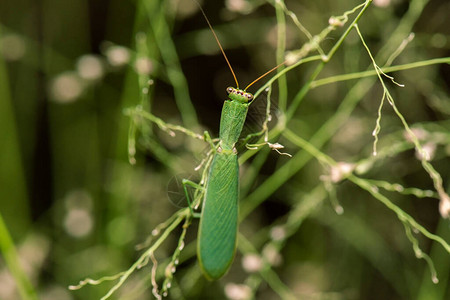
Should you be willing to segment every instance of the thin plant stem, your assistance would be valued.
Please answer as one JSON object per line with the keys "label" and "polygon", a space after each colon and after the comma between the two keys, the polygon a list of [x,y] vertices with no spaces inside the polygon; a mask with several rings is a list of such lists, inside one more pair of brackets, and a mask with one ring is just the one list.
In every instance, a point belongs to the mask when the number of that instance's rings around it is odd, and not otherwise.
{"label": "thin plant stem", "polygon": [[14,243],[4,222],[2,214],[0,212],[0,250],[5,260],[6,264],[12,275],[15,280],[19,293],[23,299],[27,300],[31,300],[38,299],[37,296],[36,291],[23,270],[20,264],[20,262]]}

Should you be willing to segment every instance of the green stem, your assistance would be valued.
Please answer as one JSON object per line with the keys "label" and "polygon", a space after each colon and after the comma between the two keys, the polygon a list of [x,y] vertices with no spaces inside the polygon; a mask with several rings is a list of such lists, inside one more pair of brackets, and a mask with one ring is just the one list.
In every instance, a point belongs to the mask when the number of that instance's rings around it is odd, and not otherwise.
{"label": "green stem", "polygon": [[[284,11],[280,1],[276,1],[275,3],[277,23],[278,35],[276,55],[277,61],[277,65],[281,64],[285,60],[284,56],[286,49],[286,23]],[[284,75],[279,78],[278,83],[279,90],[278,101],[279,99],[278,106],[283,113],[286,109],[287,105],[287,93],[288,93],[286,76]],[[277,71],[277,73],[281,73],[284,67],[280,67]]]}
{"label": "green stem", "polygon": [[[300,170],[313,156],[301,150],[288,161],[288,162],[279,169],[241,202],[240,221],[244,218],[251,212],[270,195],[283,185],[286,181]],[[314,135],[309,142],[317,148],[322,147],[340,127],[347,119],[362,97],[370,88],[374,84],[375,80],[371,78],[361,78],[350,90],[339,106],[336,112]],[[409,33],[415,21],[419,17],[418,10],[418,5],[423,8],[427,1],[420,0],[416,0],[411,3],[410,10],[406,13],[407,18],[402,20],[402,22],[396,30],[394,36],[390,36],[389,40],[384,44],[388,45],[393,44],[406,32]],[[310,78],[308,86],[301,89],[295,98],[293,103],[287,112],[286,123],[297,109],[298,106],[311,87],[311,79],[316,78],[315,73]],[[285,124],[280,124],[271,131],[269,135],[270,139],[278,137],[285,129]],[[244,161],[254,155],[254,151],[248,151],[240,157]],[[263,90],[268,85],[272,84],[279,74],[277,74],[256,93],[255,96]],[[379,54],[380,58],[384,56],[390,51],[386,46]],[[359,19],[371,1],[367,1],[361,12],[355,20]],[[322,62],[316,69],[316,73],[322,68],[324,63]],[[346,32],[347,33],[353,28],[354,22],[349,27]],[[333,54],[336,50],[332,50],[328,55]],[[291,66],[283,70],[287,72]],[[297,64],[302,63],[306,61],[299,61]]]}
{"label": "green stem", "polygon": [[400,208],[393,203],[387,198],[378,192],[377,189],[365,180],[357,177],[354,175],[349,175],[348,179],[370,193],[374,197],[385,205],[391,210],[395,212],[400,220],[407,223],[428,238],[437,242],[450,254],[450,245],[443,239],[441,237],[431,233],[427,230],[421,225],[417,223],[414,219]]}
{"label": "green stem", "polygon": [[[260,275],[267,283],[273,290],[275,292],[283,299],[292,300],[297,298],[285,284],[281,280],[274,270],[273,270],[268,262],[264,262],[264,264],[259,272]],[[239,241],[238,245],[240,250],[243,254],[258,253],[256,249],[251,243],[250,241],[245,238],[242,234],[238,234]]]}
{"label": "green stem", "polygon": [[22,298],[26,300],[38,299],[34,288],[27,277],[20,265],[20,262],[14,243],[4,222],[2,214],[0,212],[0,249],[2,253],[5,260],[7,266],[15,280],[18,290]]}
{"label": "green stem", "polygon": [[155,43],[157,43],[160,51],[161,56],[167,66],[167,73],[169,80],[174,88],[175,99],[179,110],[183,120],[184,125],[190,128],[194,128],[198,126],[198,122],[196,112],[189,95],[189,91],[187,81],[182,71],[180,62],[176,50],[175,45],[171,37],[170,28],[165,16],[166,16],[166,9],[167,1],[162,1],[162,3],[157,14],[150,5],[152,1],[144,1],[147,11],[149,17],[149,21],[153,30],[155,37]]}
{"label": "green stem", "polygon": [[[358,79],[377,75],[376,70],[369,70],[365,71],[348,74],[333,76],[321,79],[314,81],[311,85],[311,89],[316,88],[323,85],[335,83],[354,79]],[[385,67],[381,68],[381,72],[387,73],[405,70],[428,66],[438,64],[450,64],[450,57],[446,57],[442,58],[437,58],[424,61],[415,62],[406,64],[393,66],[389,67]]]}

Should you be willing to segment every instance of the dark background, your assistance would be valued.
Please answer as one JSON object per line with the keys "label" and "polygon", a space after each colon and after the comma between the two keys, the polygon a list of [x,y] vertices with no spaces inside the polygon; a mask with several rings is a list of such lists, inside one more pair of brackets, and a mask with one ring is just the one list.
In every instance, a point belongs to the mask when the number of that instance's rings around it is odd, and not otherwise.
{"label": "dark background", "polygon": [[[67,286],[87,277],[96,278],[126,269],[138,257],[133,245],[143,242],[155,226],[177,210],[167,199],[167,183],[179,172],[189,172],[202,158],[206,147],[182,138],[172,139],[156,129],[155,140],[185,162],[175,172],[157,157],[146,143],[138,143],[137,166],[129,166],[127,152],[129,118],[122,111],[140,103],[138,80],[133,64],[136,57],[136,33],[145,32],[152,65],[150,76],[155,82],[150,95],[155,114],[168,122],[181,123],[167,66],[157,45],[165,41],[156,39],[157,33],[140,1],[4,1],[0,2],[0,44],[3,56],[0,62],[0,135],[2,142],[0,153],[0,210],[5,223],[25,264],[25,270],[41,299],[98,299],[109,289],[110,283],[68,292]],[[346,212],[343,216],[336,216],[327,201],[308,217],[282,250],[283,264],[273,269],[295,295],[309,299],[437,299],[448,299],[449,256],[441,247],[420,236],[421,248],[432,256],[438,268],[439,284],[433,286],[425,261],[416,259],[401,223],[391,211],[349,182],[337,184],[337,195]],[[207,129],[216,137],[226,87],[236,85],[200,13],[191,1],[168,1],[164,9],[157,0],[150,0],[155,15],[165,11],[168,31],[173,40],[201,127],[190,128],[198,132]],[[223,1],[207,1],[201,5],[217,31],[242,87],[276,64],[276,20],[273,5],[252,0],[250,13],[233,12]],[[388,7],[372,5],[359,24],[372,53],[376,54],[399,25],[415,10],[414,39],[393,64],[403,64],[450,56],[448,1],[398,1],[389,1]],[[447,63],[390,74],[407,87],[402,90],[388,83],[399,108],[410,125],[419,125],[441,136],[432,163],[441,175],[448,191],[450,142],[449,97],[450,70]],[[382,94],[379,85],[366,94],[345,126],[321,150],[339,161],[357,161],[370,156],[377,109]],[[313,161],[269,198],[242,224],[241,232],[251,235],[287,214],[294,203],[304,198],[320,183],[319,177],[325,172],[322,165]],[[307,139],[331,116],[356,81],[344,81],[312,90],[289,127]],[[415,157],[413,148],[376,163],[368,177],[422,189],[433,189],[432,182]],[[188,259],[175,275],[179,283],[171,295],[174,299],[220,297],[227,282],[244,283],[247,274],[239,266],[239,253],[229,274],[219,282],[210,283],[200,277],[188,290],[183,283],[191,270],[198,270],[195,259],[188,251]],[[341,14],[360,3],[353,1],[286,1],[286,6],[293,11],[310,32],[317,34],[326,26],[330,16]],[[390,198],[430,231],[449,239],[449,223],[440,218],[437,199],[408,197],[389,194]],[[371,64],[357,36],[352,33],[319,77],[363,71]],[[145,299],[150,296],[149,266],[119,292],[121,299]],[[290,71],[287,80],[289,95],[295,95],[314,69],[312,64]],[[102,66],[102,75],[90,80],[80,79],[78,65],[87,54]],[[58,97],[54,85],[64,74],[77,83],[80,92],[73,98]],[[384,109],[382,134],[395,136],[403,127],[387,104]],[[130,53],[129,64],[113,67],[107,57],[112,45],[124,46]],[[270,155],[252,189],[267,178],[285,162],[275,153]],[[307,41],[289,19],[287,49],[298,49]],[[261,285],[254,297],[258,299],[275,299],[269,282]],[[0,299],[19,299],[11,284],[0,284]],[[168,257],[177,240],[176,234],[158,254],[159,260]],[[342,32],[337,30],[321,44],[328,51]],[[195,239],[195,223],[188,236],[188,242]],[[299,150],[285,141],[289,151],[294,153]],[[372,255],[367,249],[379,245]],[[255,92],[263,80],[249,90]],[[378,147],[390,147],[386,141]],[[2,275],[7,273],[2,263]]]}

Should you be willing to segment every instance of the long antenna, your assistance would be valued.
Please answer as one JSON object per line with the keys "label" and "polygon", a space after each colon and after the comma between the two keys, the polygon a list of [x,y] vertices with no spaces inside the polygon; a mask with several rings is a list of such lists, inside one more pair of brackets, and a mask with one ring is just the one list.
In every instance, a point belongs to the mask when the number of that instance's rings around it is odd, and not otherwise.
{"label": "long antenna", "polygon": [[267,75],[280,67],[286,63],[286,61],[285,61],[280,64],[276,66],[260,76],[249,84],[244,90],[245,91],[251,86],[258,81]]}
{"label": "long antenna", "polygon": [[236,86],[239,90],[239,84],[237,78],[231,65],[227,57],[219,40],[215,32],[206,15],[203,9],[199,3],[195,0],[194,0],[197,4],[207,23],[212,32],[217,43],[227,63],[230,69],[236,83]]}

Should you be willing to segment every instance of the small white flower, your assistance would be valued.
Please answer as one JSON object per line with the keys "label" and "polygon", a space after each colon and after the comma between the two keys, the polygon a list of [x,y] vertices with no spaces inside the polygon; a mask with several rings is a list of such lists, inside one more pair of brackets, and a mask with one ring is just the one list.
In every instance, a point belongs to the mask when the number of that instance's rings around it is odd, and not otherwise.
{"label": "small white flower", "polygon": [[80,78],[76,73],[72,72],[65,72],[55,77],[52,82],[50,86],[50,93],[54,101],[62,103],[69,103],[73,102],[79,98],[83,92],[84,88],[83,84]]}
{"label": "small white flower", "polygon": [[283,260],[281,255],[278,249],[272,244],[269,244],[265,246],[262,252],[262,254],[264,258],[269,264],[273,266],[280,266]]}
{"label": "small white flower", "polygon": [[0,55],[2,55],[5,60],[12,61],[16,61],[21,59],[25,55],[26,51],[26,45],[24,39],[20,35],[14,34],[5,34],[0,40]]}
{"label": "small white flower", "polygon": [[382,7],[382,8],[387,7],[391,4],[391,0],[374,0],[373,3],[375,6]]}
{"label": "small white flower", "polygon": [[231,300],[243,300],[250,299],[251,297],[252,292],[249,286],[242,284],[227,283],[225,287],[225,295]]}
{"label": "small white flower", "polygon": [[336,183],[341,181],[347,177],[354,170],[355,166],[354,164],[344,162],[340,162],[336,165],[338,166],[333,166],[330,171],[330,178],[332,182]]}
{"label": "small white flower", "polygon": [[283,240],[286,236],[286,231],[284,227],[282,226],[274,226],[270,231],[270,235],[272,239],[272,240],[277,241]]}
{"label": "small white flower", "polygon": [[439,210],[442,217],[445,218],[449,219],[450,217],[450,198],[448,194],[443,193],[443,195],[441,195],[439,206]]}
{"label": "small white flower", "polygon": [[252,273],[257,272],[261,270],[263,265],[262,259],[259,255],[255,254],[247,254],[249,255],[245,255],[242,259],[242,265],[245,271]]}
{"label": "small white flower", "polygon": [[104,67],[102,62],[98,56],[92,55],[83,55],[77,60],[76,68],[80,77],[86,80],[91,81],[98,80],[102,78],[104,74]]}
{"label": "small white flower", "polygon": [[106,51],[106,57],[110,65],[114,67],[120,67],[126,65],[130,60],[130,52],[128,48],[121,46],[110,46]]}
{"label": "small white flower", "polygon": [[153,71],[154,67],[152,62],[150,59],[143,57],[136,59],[135,64],[135,69],[138,74],[147,75],[151,73]]}

